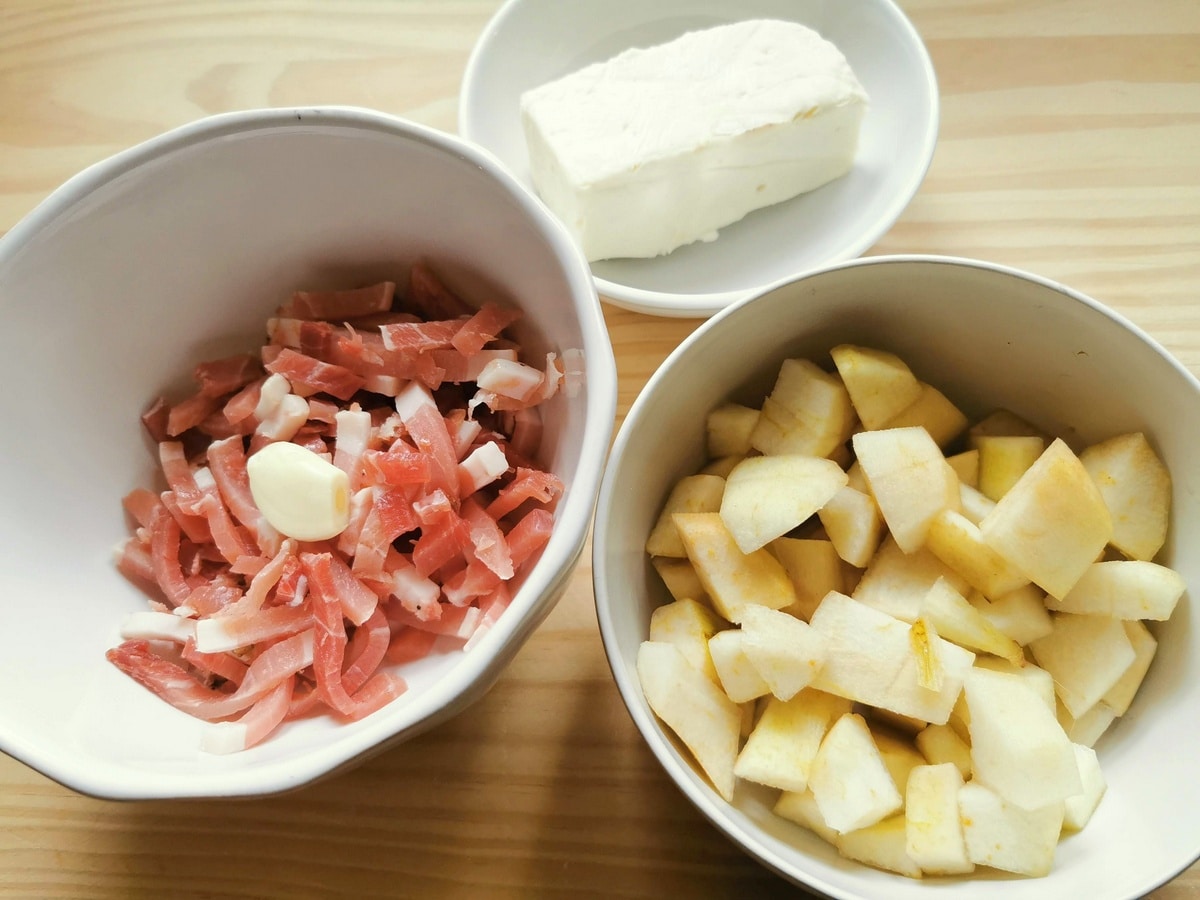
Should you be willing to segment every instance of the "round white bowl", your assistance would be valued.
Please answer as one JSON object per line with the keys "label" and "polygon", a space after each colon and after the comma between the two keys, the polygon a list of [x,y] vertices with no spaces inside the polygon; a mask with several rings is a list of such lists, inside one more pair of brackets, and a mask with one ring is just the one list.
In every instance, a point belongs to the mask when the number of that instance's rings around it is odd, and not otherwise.
{"label": "round white bowl", "polygon": [[1186,594],[1169,622],[1158,624],[1158,654],[1132,708],[1096,744],[1109,789],[1088,827],[1060,843],[1053,873],[1038,880],[991,874],[917,882],[845,860],[816,836],[771,814],[774,792],[741,784],[732,804],[722,801],[651,712],[637,681],[636,649],[647,637],[650,612],[669,599],[642,548],[671,484],[703,464],[705,413],[726,398],[756,406],[770,389],[782,360],[792,355],[822,359],[838,342],[856,342],[894,351],[974,418],[1002,405],[1079,445],[1130,430],[1144,430],[1162,455],[1174,480],[1169,542],[1160,557],[1196,586],[1200,580],[1200,458],[1200,382],[1135,326],[1093,300],[1058,284],[1004,267],[964,260],[916,256],[874,258],[843,264],[774,288],[707,321],[666,360],[634,403],[616,438],[599,498],[593,536],[595,594],[600,628],[614,677],[633,720],[670,777],[714,826],[780,875],[839,899],[924,900],[933,889],[940,898],[1025,900],[1084,897],[1095,900],[1138,897],[1179,873],[1200,855],[1200,787],[1195,761],[1200,755],[1200,638]]}
{"label": "round white bowl", "polygon": [[[588,266],[560,224],[490,156],[455,138],[387,116],[361,110],[323,108],[259,111],[218,116],[178,129],[89,168],[64,185],[0,240],[0,414],[11,430],[0,478],[0,653],[6,680],[0,695],[0,749],[80,792],[112,798],[255,795],[293,788],[449,718],[483,694],[558,599],[584,546],[615,413],[616,379],[612,352]],[[128,534],[120,499],[130,489],[155,483],[156,463],[138,419],[155,395],[184,385],[196,361],[255,346],[273,309],[295,289],[332,287],[405,276],[413,259],[425,258],[467,298],[504,297],[526,311],[516,331],[529,352],[582,348],[585,362],[584,386],[576,397],[556,396],[544,408],[543,462],[565,482],[552,537],[497,624],[470,651],[432,657],[401,669],[410,690],[378,713],[348,725],[324,716],[289,724],[260,746],[226,757],[198,752],[200,722],[168,706],[104,660],[126,612],[147,607],[145,597],[116,571],[112,550]]]}
{"label": "round white bowl", "polygon": [[493,151],[526,185],[531,185],[528,156],[520,122],[519,97],[527,90],[632,47],[659,44],[692,30],[756,17],[798,21],[818,31],[843,51],[870,97],[854,166],[847,175],[813,192],[756,212],[722,230],[716,242],[691,244],[659,258],[605,260],[591,263],[601,295],[620,306],[648,314],[667,316],[706,316],[779,280],[861,255],[889,229],[917,191],[931,161],[937,139],[939,100],[934,68],[916,30],[892,0],[745,0],[734,5],[722,0],[592,0],[564,3],[554,0],[508,0],[485,28],[469,60],[460,93],[459,134]]}

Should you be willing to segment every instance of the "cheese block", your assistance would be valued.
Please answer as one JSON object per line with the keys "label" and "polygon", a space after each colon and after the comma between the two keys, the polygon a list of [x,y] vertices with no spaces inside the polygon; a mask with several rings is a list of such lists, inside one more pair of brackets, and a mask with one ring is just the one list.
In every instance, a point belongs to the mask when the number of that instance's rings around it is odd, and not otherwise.
{"label": "cheese block", "polygon": [[751,212],[814,189],[845,174],[852,167],[867,96],[841,51],[810,28],[793,22],[758,19],[691,32],[663,45],[632,49],[524,93],[521,99],[521,115],[535,189],[578,240],[589,260],[661,255],[698,240],[715,240],[718,230]]}

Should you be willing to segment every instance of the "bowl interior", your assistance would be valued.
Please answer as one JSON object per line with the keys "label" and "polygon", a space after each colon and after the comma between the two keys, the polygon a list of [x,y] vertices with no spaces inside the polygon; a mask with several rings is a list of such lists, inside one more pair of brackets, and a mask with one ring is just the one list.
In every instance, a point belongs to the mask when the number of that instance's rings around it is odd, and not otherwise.
{"label": "bowl interior", "polygon": [[598,261],[592,265],[601,294],[622,306],[656,315],[707,315],[771,283],[832,262],[856,257],[871,246],[896,219],[921,183],[935,148],[938,114],[937,86],[931,63],[917,33],[891,0],[749,0],[733,5],[721,0],[666,0],[654,3],[620,0],[564,4],[548,0],[509,0],[485,30],[468,66],[460,100],[459,133],[491,150],[525,183],[531,185],[528,157],[520,124],[519,99],[522,92],[631,47],[662,43],[688,31],[751,18],[774,18],[797,21],[811,26],[842,49],[870,97],[854,169],[842,178],[808,194],[756,212],[722,230],[717,242],[692,244],[661,258]]}
{"label": "bowl interior", "polygon": [[[0,482],[0,535],[7,561],[0,571],[0,657],[5,658],[10,687],[0,694],[0,747],[81,791],[118,796],[260,793],[301,783],[389,739],[446,717],[482,692],[552,605],[583,545],[616,399],[611,353],[586,265],[557,225],[527,194],[483,156],[431,131],[360,111],[285,111],[217,117],[159,139],[77,176],[0,242],[0,374],[12,386],[0,406],[21,439],[10,441]],[[119,499],[132,487],[156,484],[156,457],[138,422],[141,411],[157,393],[184,390],[195,362],[260,345],[267,316],[295,288],[349,286],[384,278],[403,280],[414,258],[427,258],[452,288],[476,303],[494,297],[525,308],[518,332],[530,354],[582,347],[588,371],[577,398],[556,397],[544,409],[543,461],[569,485],[556,513],[559,527],[501,622],[471,652],[437,655],[403,669],[409,692],[381,712],[351,726],[320,718],[294,723],[257,748],[225,758],[196,752],[199,722],[168,707],[104,661],[126,611],[146,607],[146,599],[117,573],[112,550],[128,534]]]}
{"label": "bowl interior", "polygon": [[960,881],[929,879],[923,884],[844,861],[816,836],[769,813],[775,792],[741,787],[732,806],[721,801],[651,714],[636,680],[635,659],[653,608],[670,599],[641,548],[666,493],[677,478],[697,470],[703,459],[705,412],[729,398],[757,406],[769,390],[781,361],[789,355],[825,359],[831,346],[849,340],[894,351],[975,418],[1003,405],[1079,447],[1123,431],[1145,430],[1174,477],[1171,537],[1160,558],[1200,585],[1200,558],[1191,550],[1200,536],[1200,462],[1194,449],[1200,439],[1200,384],[1145,336],[1095,303],[1051,284],[997,267],[943,259],[878,258],[840,266],[788,284],[710,320],[670,357],[639,397],[618,434],[601,492],[594,533],[596,594],[600,626],[615,677],[635,722],[672,778],[707,817],[771,868],[836,897],[918,898],[936,881],[953,897],[1137,897],[1185,867],[1200,853],[1200,784],[1193,774],[1200,737],[1193,724],[1200,705],[1200,641],[1186,594],[1170,621],[1154,629],[1160,642],[1157,657],[1133,707],[1096,745],[1109,790],[1088,828],[1060,844],[1054,873],[1043,879],[1025,880],[994,875]]}

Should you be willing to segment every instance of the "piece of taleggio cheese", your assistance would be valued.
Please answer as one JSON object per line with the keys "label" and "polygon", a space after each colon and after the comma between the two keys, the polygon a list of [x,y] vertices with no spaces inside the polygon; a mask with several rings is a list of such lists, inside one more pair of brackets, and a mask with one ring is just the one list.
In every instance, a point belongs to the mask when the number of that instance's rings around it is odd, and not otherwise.
{"label": "piece of taleggio cheese", "polygon": [[521,95],[521,114],[534,185],[541,198],[566,224],[590,260],[661,255],[695,241],[716,239],[717,230],[741,219],[748,213],[814,189],[847,173],[852,167],[867,96],[841,51],[814,31],[797,23],[774,20],[750,20],[689,33],[662,45],[628,50],[605,62],[594,64]]}

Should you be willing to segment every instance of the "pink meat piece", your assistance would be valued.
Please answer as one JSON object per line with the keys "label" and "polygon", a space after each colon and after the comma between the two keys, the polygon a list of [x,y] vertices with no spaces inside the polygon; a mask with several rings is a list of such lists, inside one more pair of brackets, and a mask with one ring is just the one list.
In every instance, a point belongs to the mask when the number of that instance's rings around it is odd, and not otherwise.
{"label": "pink meat piece", "polygon": [[512,411],[513,423],[511,431],[510,445],[515,455],[526,460],[533,460],[540,449],[543,431],[542,417],[539,408],[535,406]]}
{"label": "pink meat piece", "polygon": [[125,673],[175,707],[194,716],[210,721],[226,718],[249,707],[281,682],[313,663],[314,632],[309,630],[280,641],[263,651],[249,666],[242,682],[231,695],[205,686],[180,666],[155,654],[147,641],[127,641],[108,651],[107,658]]}
{"label": "pink meat piece", "polygon": [[143,528],[150,525],[155,509],[161,505],[161,501],[158,495],[146,488],[136,488],[126,494],[122,501],[123,506],[127,513]]}
{"label": "pink meat piece", "polygon": [[456,349],[436,349],[429,352],[429,356],[434,364],[441,368],[444,381],[454,383],[475,382],[486,366],[494,360],[517,361],[517,351],[504,349],[490,349],[480,350],[468,356]]}
{"label": "pink meat piece", "polygon": [[158,444],[160,462],[166,481],[182,511],[191,515],[198,515],[196,506],[201,500],[203,496],[195,481],[191,467],[186,457],[183,444],[177,441],[164,441]]}
{"label": "pink meat piece", "polygon": [[458,497],[457,460],[453,443],[445,422],[433,398],[423,386],[414,383],[409,385],[396,399],[396,408],[415,446],[428,457],[430,465],[429,491],[441,490],[454,501]]}
{"label": "pink meat piece", "polygon": [[310,422],[317,422],[329,425],[336,425],[336,416],[340,409],[338,405],[332,402],[324,400],[318,397],[313,397],[308,400]]}
{"label": "pink meat piece", "polygon": [[477,606],[467,606],[459,607],[444,605],[442,615],[435,620],[422,620],[401,607],[393,605],[387,609],[387,615],[393,626],[403,626],[466,640],[475,630],[482,614]]}
{"label": "pink meat piece", "polygon": [[341,677],[343,686],[348,693],[353,694],[358,691],[377,670],[384,657],[390,642],[391,633],[389,623],[382,609],[377,607],[369,619],[357,628],[348,642],[344,658],[344,666]]}
{"label": "pink meat piece", "polygon": [[298,291],[279,309],[279,315],[303,319],[320,319],[336,321],[390,311],[395,290],[395,282],[385,281],[356,289],[324,291]]}
{"label": "pink meat piece", "polygon": [[470,540],[474,553],[474,557],[484,564],[502,580],[513,578],[514,568],[511,553],[505,536],[495,521],[478,503],[474,498],[469,498],[462,503],[462,517],[469,527]]}
{"label": "pink meat piece", "polygon": [[438,639],[439,635],[433,632],[411,627],[401,626],[394,632],[386,652],[386,660],[393,664],[402,664],[412,662],[425,657],[429,654]]}
{"label": "pink meat piece", "polygon": [[300,560],[307,579],[310,592],[314,598],[319,596],[330,602],[337,602],[342,614],[355,625],[360,625],[367,620],[378,604],[378,597],[357,578],[340,556],[328,552],[320,553],[305,552],[300,555]]}
{"label": "pink meat piece", "polygon": [[184,536],[190,541],[202,545],[212,542],[212,536],[206,519],[200,514],[188,514],[183,512],[173,491],[165,491],[159,496],[163,505],[180,526]]}
{"label": "pink meat piece", "polygon": [[333,464],[347,474],[351,491],[355,491],[362,486],[362,458],[369,445],[371,437],[371,414],[361,410],[356,404],[351,409],[339,411],[336,415],[336,431]]}
{"label": "pink meat piece", "polygon": [[266,603],[270,593],[282,577],[289,562],[295,559],[295,541],[289,538],[284,540],[279,552],[254,575],[244,595],[238,603],[228,607],[222,612],[229,617],[246,617],[255,615]]}
{"label": "pink meat piece", "polygon": [[196,393],[171,407],[168,414],[166,430],[168,437],[176,437],[201,424],[221,407],[221,398],[200,393]]}
{"label": "pink meat piece", "polygon": [[390,548],[385,563],[385,569],[388,580],[386,587],[387,592],[396,598],[400,605],[418,618],[426,621],[438,618],[441,613],[442,605],[438,602],[442,590],[435,581],[419,573],[412,562],[411,557]]}
{"label": "pink meat piece", "polygon": [[202,617],[212,616],[221,612],[241,599],[243,590],[229,578],[219,576],[210,581],[207,581],[192,589],[186,601],[186,606]]}
{"label": "pink meat piece", "polygon": [[235,425],[243,422],[252,417],[259,402],[263,384],[266,380],[266,376],[261,376],[246,385],[226,401],[222,409],[224,417],[231,423]]}
{"label": "pink meat piece", "polygon": [[168,439],[167,428],[169,413],[169,407],[164,397],[159,396],[155,399],[149,407],[142,413],[141,420],[147,432],[155,443],[160,443]]}
{"label": "pink meat piece", "polygon": [[497,521],[510,513],[527,500],[542,504],[549,504],[562,493],[563,483],[555,474],[540,470],[518,466],[512,481],[499,491],[498,495],[487,507],[488,514]]}
{"label": "pink meat piece", "polygon": [[511,596],[507,583],[501,583],[490,595],[479,604],[481,615],[475,629],[464,646],[464,650],[469,650],[478,643],[487,632],[494,626],[511,602]]}
{"label": "pink meat piece", "polygon": [[117,566],[122,575],[144,588],[158,585],[152,555],[149,547],[135,538],[131,538],[122,545],[117,555]]}
{"label": "pink meat piece", "polygon": [[215,752],[235,752],[253,747],[273,734],[288,714],[293,696],[296,677],[292,676],[282,681],[258,700],[237,721],[209,726],[215,729],[227,729],[224,733],[211,735],[203,748]]}
{"label": "pink meat piece", "polygon": [[219,678],[230,683],[236,687],[243,682],[249,665],[230,653],[203,653],[195,649],[194,640],[189,639],[182,647],[181,657],[201,673],[205,675],[205,680],[210,682],[212,678]]}
{"label": "pink meat piece", "polygon": [[288,348],[283,348],[275,359],[264,366],[269,372],[283,375],[294,387],[301,385],[315,392],[323,392],[342,400],[349,400],[363,385],[362,377],[343,367],[331,364]]}
{"label": "pink meat piece", "polygon": [[150,527],[151,539],[151,558],[154,577],[170,606],[177,607],[184,604],[192,591],[185,579],[180,563],[180,545],[181,531],[178,523],[164,507],[155,513]]}
{"label": "pink meat piece", "polygon": [[212,398],[222,398],[240,389],[261,376],[261,365],[257,354],[240,354],[219,359],[203,362],[196,366],[193,377],[199,388],[200,395]]}
{"label": "pink meat piece", "polygon": [[440,518],[422,527],[421,536],[413,543],[412,560],[417,571],[423,576],[429,577],[439,570],[455,561],[465,561],[471,553],[470,529],[466,522],[451,509]]}
{"label": "pink meat piece", "polygon": [[372,504],[359,535],[351,568],[354,573],[362,577],[379,575],[383,573],[387,551],[398,537],[415,529],[419,522],[404,488],[375,486],[372,490],[374,495]]}
{"label": "pink meat piece", "polygon": [[460,316],[470,316],[474,311],[470,306],[445,287],[443,283],[425,262],[415,262],[411,268],[407,295],[404,299],[404,304],[407,309],[427,321],[456,318]]}
{"label": "pink meat piece", "polygon": [[272,556],[279,551],[282,538],[257,508],[250,490],[249,479],[246,468],[246,458],[242,439],[237,437],[211,443],[207,450],[207,462],[220,494],[233,517],[247,529],[264,555]]}
{"label": "pink meat piece", "polygon": [[459,320],[447,320],[411,323],[398,323],[380,326],[380,331],[384,348],[390,351],[406,351],[410,353],[421,353],[452,346],[452,341],[461,326]]}
{"label": "pink meat piece", "polygon": [[463,323],[452,339],[453,346],[467,357],[479,352],[487,344],[499,336],[503,330],[521,318],[522,312],[514,307],[503,307],[493,303],[486,303]]}
{"label": "pink meat piece", "polygon": [[223,652],[260,644],[270,643],[308,629],[312,624],[312,612],[304,606],[269,606],[259,610],[255,615],[211,615],[197,621],[195,636],[197,648],[204,652]]}
{"label": "pink meat piece", "polygon": [[201,489],[203,496],[196,508],[205,521],[212,541],[221,555],[228,563],[233,564],[240,558],[252,552],[253,548],[243,538],[236,526],[220,494],[215,481],[208,469],[197,470],[196,480]]}
{"label": "pink meat piece", "polygon": [[398,440],[386,451],[367,451],[362,458],[365,482],[395,486],[420,485],[428,481],[430,472],[429,458],[402,440]]}

